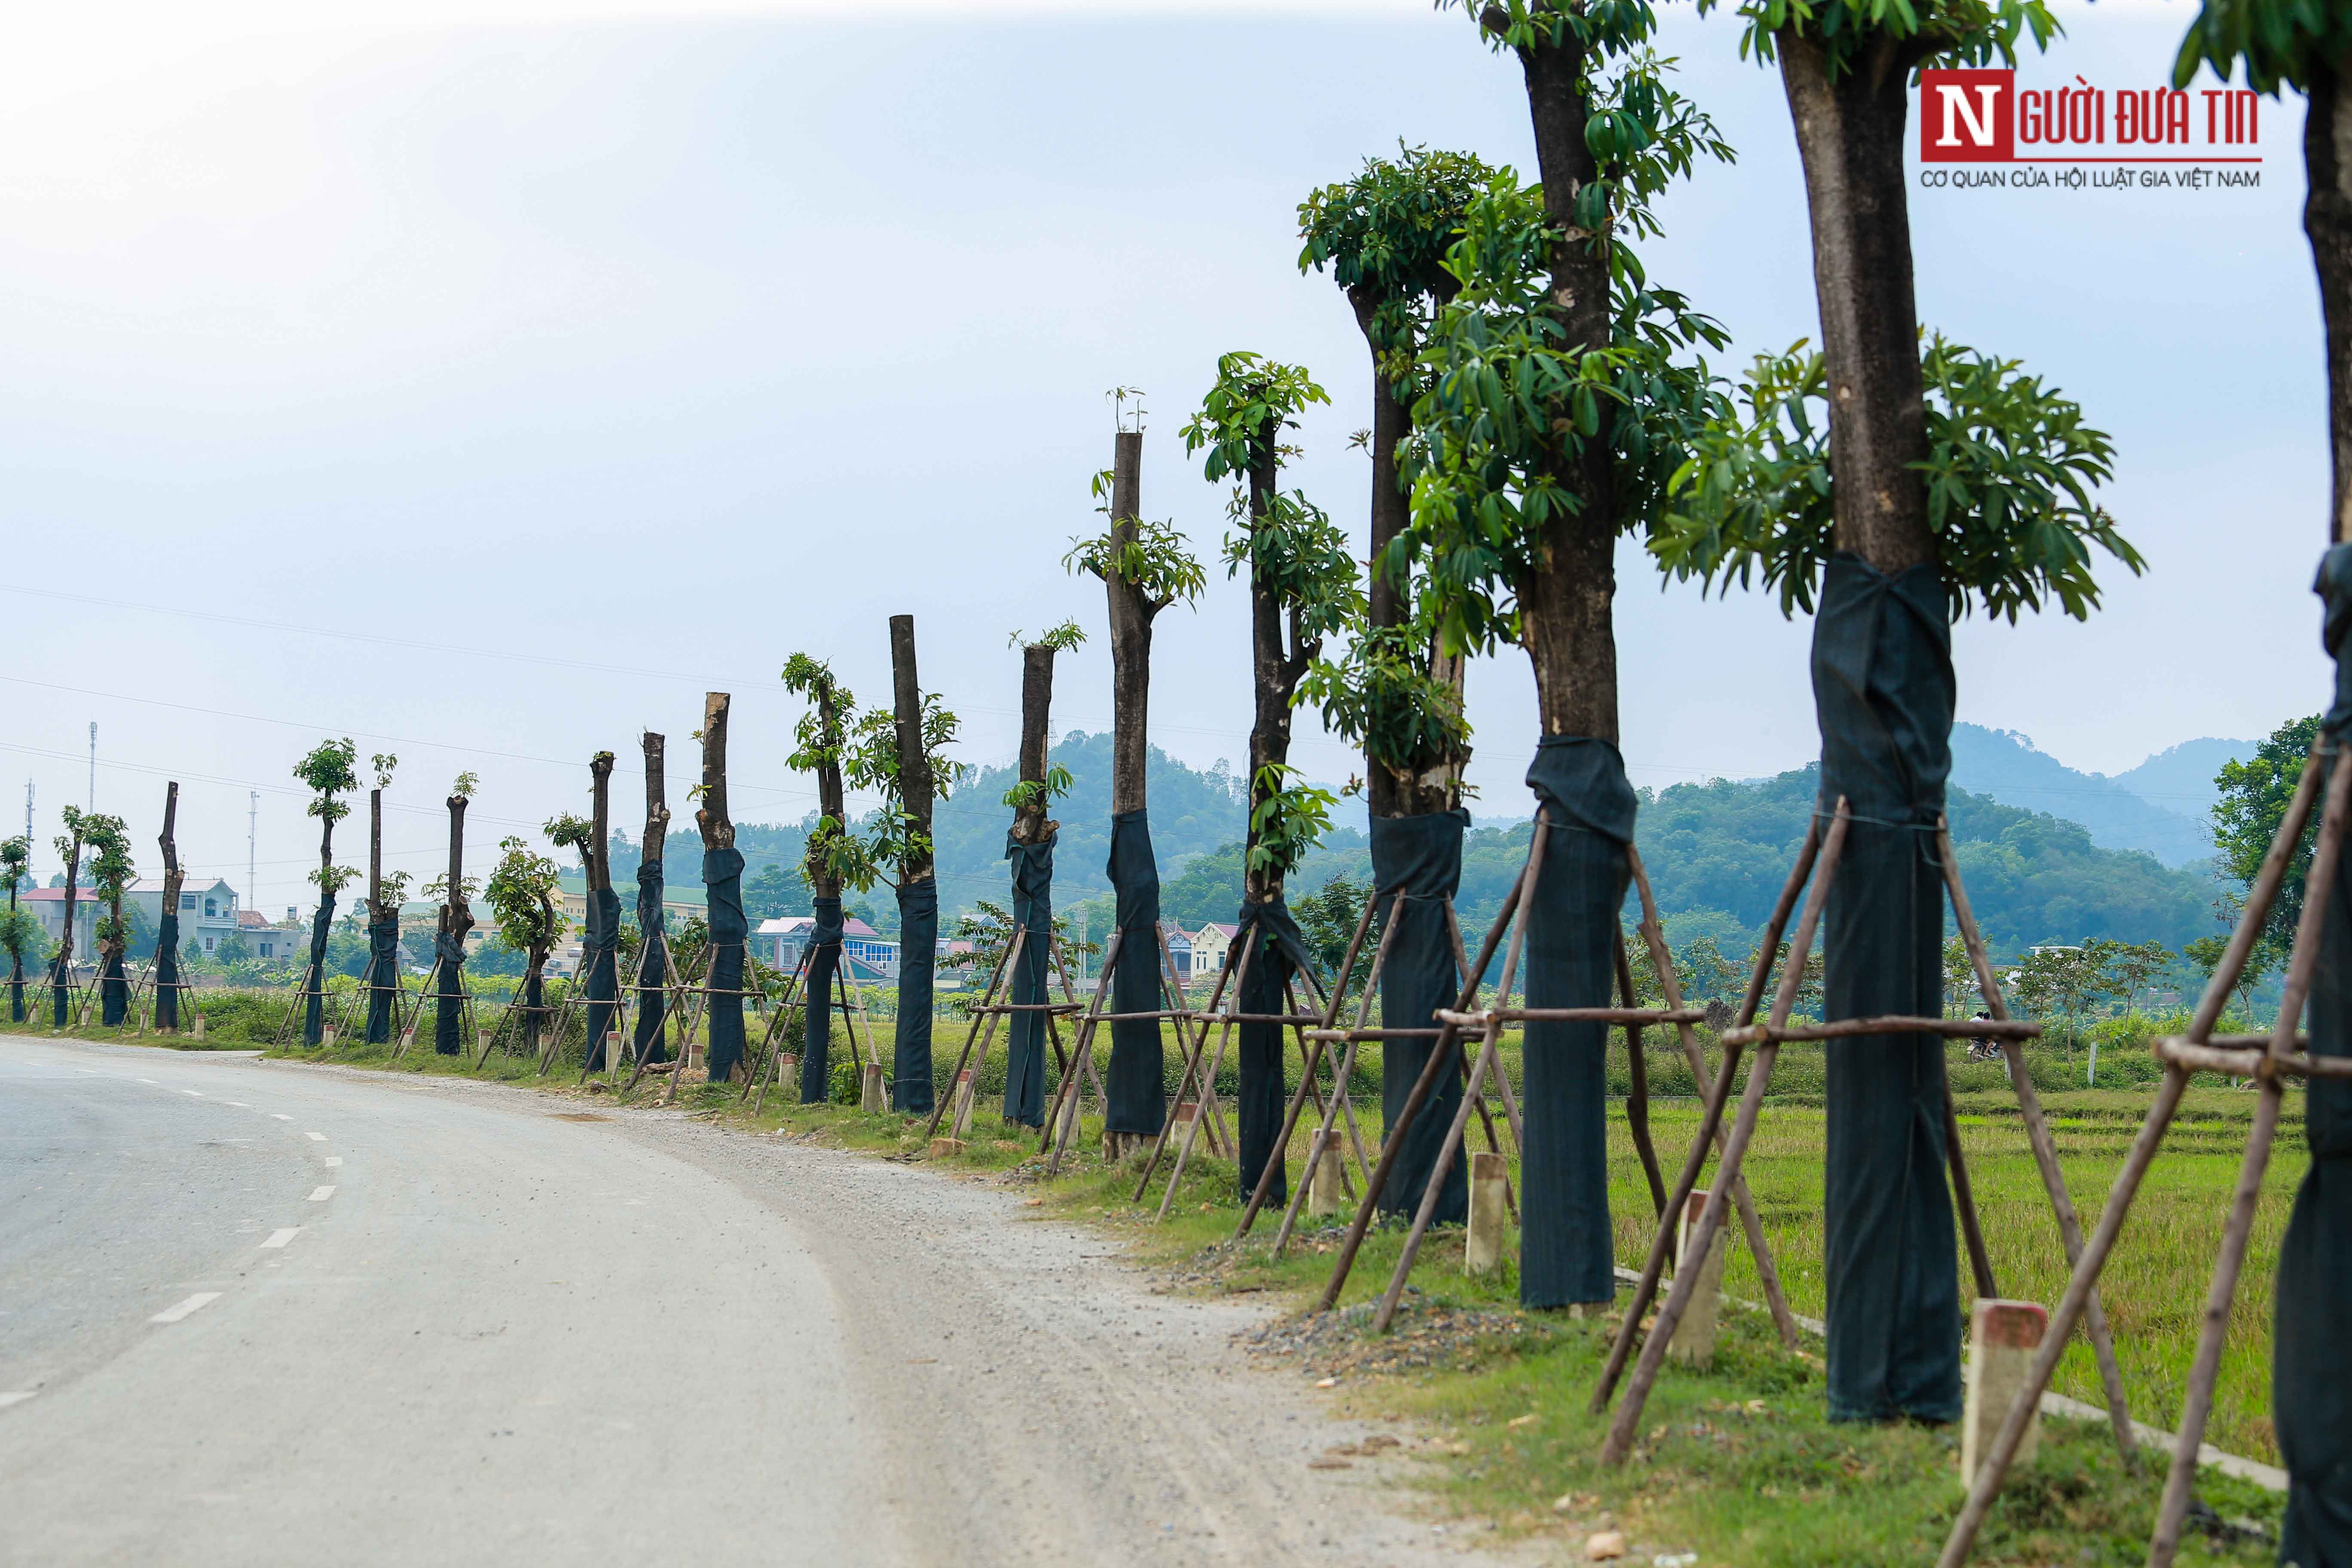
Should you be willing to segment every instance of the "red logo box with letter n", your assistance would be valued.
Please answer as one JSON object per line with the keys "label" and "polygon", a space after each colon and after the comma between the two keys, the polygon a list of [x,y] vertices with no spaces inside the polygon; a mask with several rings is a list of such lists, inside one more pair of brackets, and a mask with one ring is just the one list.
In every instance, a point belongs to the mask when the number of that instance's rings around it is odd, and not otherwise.
{"label": "red logo box with letter n", "polygon": [[2014,159],[2014,72],[2007,68],[1930,69],[1920,72],[1919,154],[1922,163],[2011,162]]}

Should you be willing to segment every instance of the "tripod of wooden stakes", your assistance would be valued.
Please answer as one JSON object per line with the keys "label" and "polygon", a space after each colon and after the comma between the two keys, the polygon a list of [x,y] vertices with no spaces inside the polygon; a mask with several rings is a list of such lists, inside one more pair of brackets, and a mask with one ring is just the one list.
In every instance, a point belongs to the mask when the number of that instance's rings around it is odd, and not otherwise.
{"label": "tripod of wooden stakes", "polygon": [[[2184,1036],[2160,1038],[2152,1047],[2166,1072],[2086,1247],[2069,1250],[2073,1272],[2025,1379],[1976,1475],[1938,1560],[1938,1568],[1964,1563],[2074,1325],[2086,1317],[2097,1325],[2097,1282],[2193,1073],[2216,1072],[2252,1080],[2257,1093],[2252,1121],[2211,1277],[2171,1458],[2147,1560],[2151,1568],[2168,1568],[2179,1548],[2233,1301],[2273,1146],[2286,1079],[2352,1078],[2352,1058],[2314,1057],[2297,1026],[2310,991],[2352,801],[2352,747],[2340,747],[2316,740],[2227,946]],[[2326,774],[2326,799],[2276,1021],[2269,1036],[2215,1037],[2212,1031],[2263,931]]]}

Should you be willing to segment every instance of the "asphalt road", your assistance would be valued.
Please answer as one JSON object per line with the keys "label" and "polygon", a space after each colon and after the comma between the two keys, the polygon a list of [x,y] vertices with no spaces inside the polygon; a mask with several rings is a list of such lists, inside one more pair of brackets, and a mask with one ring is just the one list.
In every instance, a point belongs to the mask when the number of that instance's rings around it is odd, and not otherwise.
{"label": "asphalt road", "polygon": [[677,1114],[607,1114],[525,1090],[0,1034],[0,1563],[797,1562],[801,1563],[1464,1561],[1390,1508],[1400,1500],[1379,1473],[1308,1471],[1307,1461],[1353,1430],[1324,1420],[1297,1381],[1248,1368],[1231,1342],[1251,1308],[1153,1294],[1087,1233],[1024,1220],[1015,1194],[893,1164],[716,1130]]}

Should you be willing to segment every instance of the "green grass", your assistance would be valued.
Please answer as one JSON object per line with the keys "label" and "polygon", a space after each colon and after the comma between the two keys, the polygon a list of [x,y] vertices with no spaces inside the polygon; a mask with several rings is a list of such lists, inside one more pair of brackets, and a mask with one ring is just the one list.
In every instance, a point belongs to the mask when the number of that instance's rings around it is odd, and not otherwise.
{"label": "green grass", "polygon": [[[1460,1232],[1436,1232],[1423,1248],[1394,1341],[1372,1341],[1357,1320],[1394,1268],[1402,1232],[1381,1227],[1369,1235],[1341,1303],[1359,1310],[1344,1333],[1286,1362],[1339,1380],[1329,1397],[1352,1415],[1410,1418],[1442,1442],[1419,1450],[1431,1508],[1513,1534],[1580,1540],[1606,1519],[1648,1552],[1698,1551],[1705,1564],[1915,1563],[1930,1556],[1960,1498],[1952,1431],[1829,1424],[1823,1413],[1818,1344],[1785,1352],[1760,1314],[1728,1311],[1717,1363],[1705,1373],[1671,1366],[1651,1396],[1643,1453],[1621,1472],[1596,1465],[1600,1424],[1583,1413],[1611,1324],[1517,1311],[1512,1273],[1475,1282],[1462,1275]],[[2205,1079],[2190,1090],[2102,1285],[2136,1416],[2170,1427],[2254,1097]],[[1005,1137],[986,1099],[963,1152],[935,1162],[958,1173],[1024,1184],[1042,1213],[1106,1228],[1181,1289],[1265,1292],[1303,1307],[1327,1278],[1338,1230],[1310,1231],[1279,1261],[1266,1249],[1277,1215],[1233,1245],[1239,1202],[1232,1165],[1196,1153],[1165,1226],[1152,1224],[1160,1184],[1138,1205],[1132,1172],[1105,1169],[1090,1119],[1063,1176],[1045,1184],[1034,1135]],[[2009,1486],[1976,1558],[1984,1563],[2135,1563],[2143,1555],[2160,1474],[2126,1472],[2099,1424],[2046,1422],[2041,1457]],[[2004,1295],[2053,1301],[2066,1276],[2055,1229],[2011,1094],[1996,1071],[1955,1064],[1958,1108],[1996,1276]],[[1792,1308],[1822,1313],[1820,1054],[1787,1048],[1747,1167]],[[2209,1442],[2275,1464],[2268,1392],[2273,1274],[2288,1206],[2305,1167],[2301,1096],[2292,1094],[2242,1281]],[[2034,1062],[2076,1205],[2090,1225],[2145,1110],[2147,1088],[2065,1089],[2080,1061]],[[802,1108],[774,1092],[755,1120],[731,1088],[688,1082],[679,1103],[720,1122],[904,1158],[926,1154],[920,1122],[830,1105]],[[1650,1202],[1619,1102],[1611,1112],[1612,1203],[1620,1262],[1637,1268],[1648,1248]],[[465,1059],[435,1056],[423,1035],[394,1070],[529,1082],[576,1095],[577,1058],[541,1081],[530,1062],[495,1052],[478,1075]],[[2278,1498],[2208,1471],[2200,1494],[2219,1514],[2277,1526]],[[1669,1182],[1697,1123],[1695,1100],[1661,1097],[1651,1107],[1654,1133]],[[2061,1368],[2059,1390],[2098,1402],[2088,1346],[2077,1342]],[[2267,1560],[2270,1548],[2197,1538],[2182,1562]],[[1726,1269],[1729,1295],[1757,1300],[1754,1262],[1736,1239]],[[1378,1078],[1359,1074],[1357,1110],[1369,1140],[1379,1136]],[[366,1067],[385,1065],[383,1047],[344,1047],[329,1053],[286,1053]],[[944,1018],[937,1036],[945,1073],[963,1036]],[[664,1086],[652,1079],[633,1096],[593,1096],[648,1102]],[[1676,1088],[1668,1071],[1653,1070],[1655,1089]]]}

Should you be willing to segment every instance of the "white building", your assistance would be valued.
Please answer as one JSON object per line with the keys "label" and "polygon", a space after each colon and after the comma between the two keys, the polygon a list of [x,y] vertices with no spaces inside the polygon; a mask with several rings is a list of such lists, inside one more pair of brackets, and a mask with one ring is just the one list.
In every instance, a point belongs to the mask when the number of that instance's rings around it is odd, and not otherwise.
{"label": "white building", "polygon": [[[213,952],[219,944],[240,929],[238,896],[226,880],[215,879],[208,883],[192,879],[183,884],[179,900],[180,947],[184,952]],[[139,906],[149,930],[160,931],[163,881],[158,877],[138,879],[126,892],[125,906]]]}

